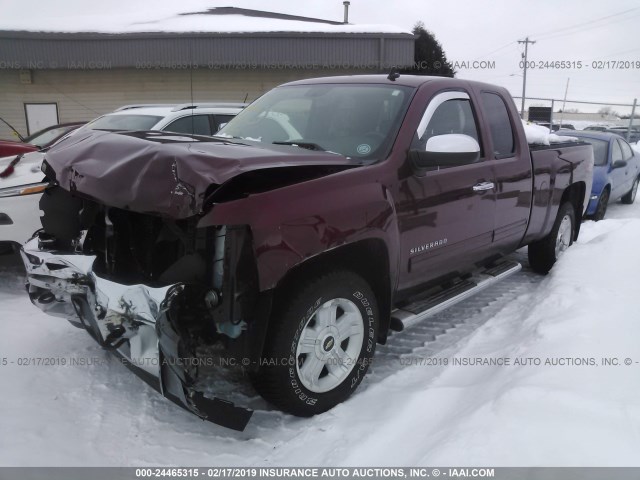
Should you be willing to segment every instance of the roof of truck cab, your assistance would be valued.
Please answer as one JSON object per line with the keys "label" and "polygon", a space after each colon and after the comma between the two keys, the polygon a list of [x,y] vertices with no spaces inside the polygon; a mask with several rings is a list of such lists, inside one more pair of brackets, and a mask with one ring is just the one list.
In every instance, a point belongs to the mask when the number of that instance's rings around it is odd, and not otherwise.
{"label": "roof of truck cab", "polygon": [[402,74],[391,81],[388,74],[373,75],[361,75],[339,76],[312,78],[290,82],[285,84],[286,86],[297,85],[326,84],[343,84],[347,83],[362,84],[384,84],[404,86],[416,88],[428,83],[440,83],[444,85],[449,84],[453,86],[473,85],[477,87],[507,92],[504,87],[471,80],[438,76]]}
{"label": "roof of truck cab", "polygon": [[412,75],[402,74],[394,80],[390,80],[387,74],[381,74],[377,75],[360,75],[340,76],[322,77],[293,81],[284,85],[302,85],[311,84],[334,83],[353,83],[388,84],[414,87],[418,87],[426,83],[438,81],[445,82],[460,82],[460,79],[445,77],[417,75]]}

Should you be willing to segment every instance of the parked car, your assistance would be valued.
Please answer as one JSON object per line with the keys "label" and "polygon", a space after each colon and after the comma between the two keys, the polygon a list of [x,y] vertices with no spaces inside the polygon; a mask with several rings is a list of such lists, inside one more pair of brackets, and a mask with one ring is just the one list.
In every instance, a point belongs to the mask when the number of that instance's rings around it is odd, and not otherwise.
{"label": "parked car", "polygon": [[37,151],[50,146],[63,136],[72,131],[82,126],[86,122],[75,122],[73,123],[68,123],[52,126],[39,131],[25,138],[21,141],[4,140],[0,140],[0,157],[13,156],[34,151]]}
{"label": "parked car", "polygon": [[[20,162],[15,165],[13,173],[5,178],[0,178],[0,253],[13,252],[12,245],[22,244],[37,230],[41,227],[38,202],[42,193],[47,185],[44,181],[44,175],[41,170],[41,166],[44,156],[43,152],[36,151],[21,155]],[[0,170],[6,170],[15,157],[0,159]]]}
{"label": "parked car", "polygon": [[555,132],[559,130],[560,129],[568,129],[575,130],[574,126],[570,124],[559,124],[555,123],[551,124],[547,122],[536,122],[537,125],[543,126],[550,129],[551,131]]}
{"label": "parked car", "polygon": [[606,128],[605,132],[613,133],[621,136],[626,139],[627,137],[627,133],[629,133],[629,142],[634,143],[638,142],[640,139],[640,132],[637,128],[633,128],[629,129],[628,127],[611,127],[607,129]]}
{"label": "parked car", "polygon": [[402,329],[520,270],[520,264],[504,257],[528,244],[530,268],[545,274],[577,237],[592,185],[593,149],[589,144],[572,141],[529,147],[515,104],[506,88],[459,79],[395,74],[322,78],[293,82],[270,91],[228,123],[214,138],[146,132],[83,131],[62,141],[49,151],[42,167],[50,184],[41,199],[43,230],[22,248],[30,299],[39,309],[86,329],[100,343],[126,358],[131,368],[175,402],[209,421],[243,430],[252,412],[216,397],[210,384],[212,369],[245,369],[264,398],[294,415],[309,416],[326,411],[350,396],[361,382],[373,358],[377,343],[384,343],[391,329]]}
{"label": "parked car", "polygon": [[610,126],[606,125],[592,125],[584,128],[584,130],[589,131],[598,131],[602,132],[607,130]]}
{"label": "parked car", "polygon": [[124,106],[113,112],[102,116],[89,123],[86,127],[96,130],[158,130],[179,133],[203,135],[210,136],[216,133],[222,126],[228,122],[247,105],[243,103],[198,103],[194,104],[168,105],[141,104]]}
{"label": "parked car", "polygon": [[635,150],[622,138],[616,134],[606,132],[586,131],[559,131],[558,135],[564,135],[578,138],[591,144],[594,150],[594,162],[593,181],[591,195],[586,214],[596,221],[603,219],[606,213],[607,207],[610,203],[620,200],[626,204],[634,203],[640,178],[640,152]]}
{"label": "parked car", "polygon": [[[206,135],[214,133],[244,108],[245,104],[211,103],[188,105],[131,105],[123,107],[114,112],[102,116],[88,123],[82,130],[168,130],[173,132]],[[40,216],[38,204],[44,187],[42,183],[43,176],[40,167],[44,154],[36,151],[20,157],[11,157],[0,159],[0,252],[7,251],[6,243],[23,244],[40,226]],[[60,131],[50,129],[37,138],[44,148],[58,140]],[[84,124],[67,124],[64,129],[69,133]],[[3,172],[10,172],[4,179]],[[44,143],[45,138],[49,138],[48,143]],[[54,131],[58,136],[54,138]]]}

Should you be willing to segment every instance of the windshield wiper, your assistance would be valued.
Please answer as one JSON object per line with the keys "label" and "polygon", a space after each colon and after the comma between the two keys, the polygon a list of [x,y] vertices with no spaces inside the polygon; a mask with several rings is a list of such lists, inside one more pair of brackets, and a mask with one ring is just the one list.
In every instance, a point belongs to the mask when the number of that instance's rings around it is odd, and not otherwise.
{"label": "windshield wiper", "polygon": [[17,136],[21,142],[25,143],[25,138],[10,124],[0,117],[0,121],[9,127]]}
{"label": "windshield wiper", "polygon": [[326,151],[322,147],[315,143],[301,141],[274,141],[273,144],[278,145],[286,145],[297,146],[305,149],[317,151]]}

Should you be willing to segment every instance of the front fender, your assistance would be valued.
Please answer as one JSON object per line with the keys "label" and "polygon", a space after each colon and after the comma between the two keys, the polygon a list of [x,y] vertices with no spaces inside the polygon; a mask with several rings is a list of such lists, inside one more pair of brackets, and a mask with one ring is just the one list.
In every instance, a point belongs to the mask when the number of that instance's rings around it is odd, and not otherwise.
{"label": "front fender", "polygon": [[[389,257],[394,259],[398,244],[398,230],[391,197],[379,181],[371,180],[364,167],[265,192],[249,195],[245,198],[217,204],[200,220],[199,226],[222,225],[247,225],[251,230],[259,280],[260,291],[273,289],[288,271],[307,259],[340,246],[375,237],[385,242],[389,251]],[[397,271],[392,267],[392,286],[396,282]]]}

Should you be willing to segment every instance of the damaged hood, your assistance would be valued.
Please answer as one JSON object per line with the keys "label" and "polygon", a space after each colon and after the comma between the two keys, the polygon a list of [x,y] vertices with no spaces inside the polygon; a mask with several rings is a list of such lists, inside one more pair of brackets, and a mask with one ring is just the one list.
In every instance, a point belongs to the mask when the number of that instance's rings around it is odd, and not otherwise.
{"label": "damaged hood", "polygon": [[311,151],[293,146],[261,145],[248,145],[229,140],[152,131],[142,132],[113,132],[82,130],[58,143],[46,153],[45,164],[47,176],[68,191],[77,192],[105,205],[180,219],[202,213],[205,198],[222,185],[237,176],[247,172],[273,168],[322,166],[351,168],[360,165],[355,161],[334,153]]}

